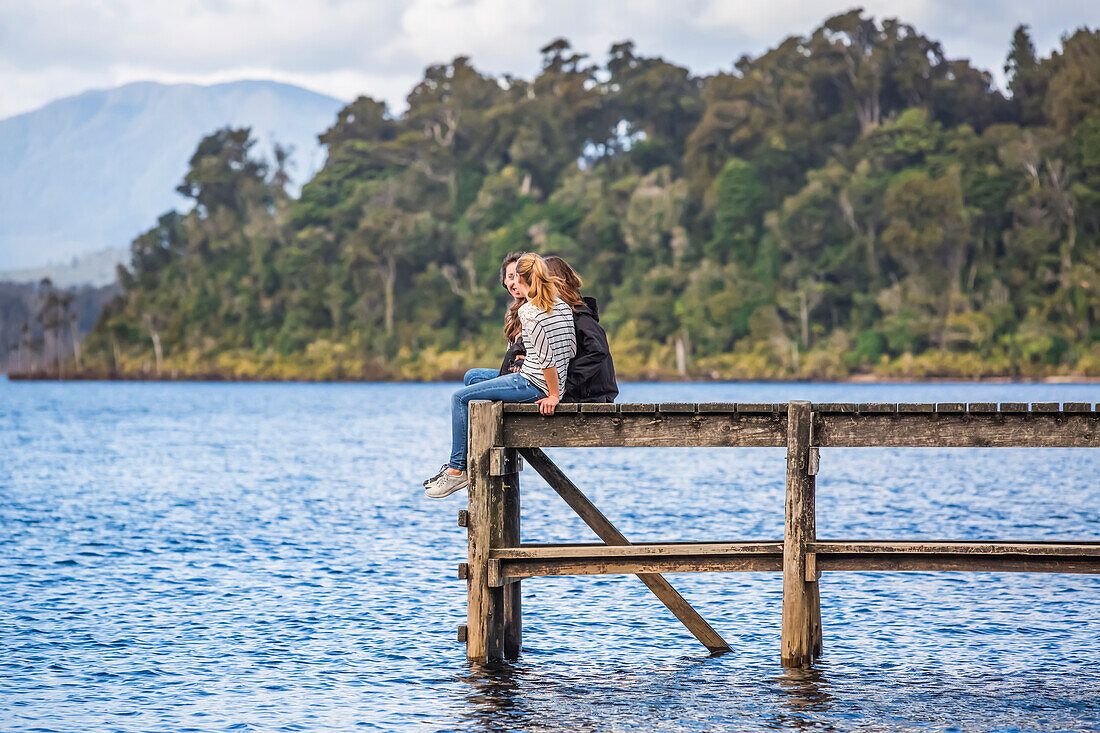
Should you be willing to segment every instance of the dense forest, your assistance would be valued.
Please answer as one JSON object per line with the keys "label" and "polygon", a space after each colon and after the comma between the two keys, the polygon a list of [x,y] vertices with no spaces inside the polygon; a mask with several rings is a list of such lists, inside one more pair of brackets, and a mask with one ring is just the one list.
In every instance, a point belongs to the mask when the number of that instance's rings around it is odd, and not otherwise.
{"label": "dense forest", "polygon": [[869,18],[857,10],[831,18],[807,36],[791,36],[758,58],[741,57],[731,71],[701,77],[663,58],[642,56],[630,41],[614,44],[602,66],[559,39],[542,48],[542,70],[533,80],[483,75],[465,56],[427,69],[400,116],[366,96],[348,105],[321,136],[328,162],[294,200],[286,194],[287,150],[266,161],[257,155],[248,130],[221,129],[200,142],[178,191],[195,201],[193,211],[167,213],[132,243],[132,263],[118,272],[124,293],[108,303],[84,347],[85,372],[126,376],[300,379],[444,378],[499,361],[506,296],[497,279],[498,262],[512,249],[559,254],[573,263],[600,304],[619,372],[624,376],[776,379],[1100,375],[1100,32],[1078,29],[1048,58],[1038,58],[1024,26],[1006,41],[1006,95],[993,88],[990,73],[947,55],[941,45],[900,20]]}
{"label": "dense forest", "polygon": [[49,373],[54,376],[68,376],[84,367],[80,345],[83,337],[93,328],[106,302],[122,292],[118,285],[57,287],[50,279],[46,278],[37,283],[0,282],[0,372],[31,373]]}

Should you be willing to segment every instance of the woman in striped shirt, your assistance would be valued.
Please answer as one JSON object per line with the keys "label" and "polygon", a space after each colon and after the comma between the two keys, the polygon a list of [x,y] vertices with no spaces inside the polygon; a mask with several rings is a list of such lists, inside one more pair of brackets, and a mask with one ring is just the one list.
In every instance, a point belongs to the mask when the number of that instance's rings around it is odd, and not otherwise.
{"label": "woman in striped shirt", "polygon": [[521,257],[516,266],[516,286],[527,301],[518,310],[526,356],[520,371],[465,386],[454,393],[452,400],[452,454],[438,474],[424,482],[426,493],[430,498],[441,498],[467,487],[466,463],[468,418],[468,403],[472,400],[493,400],[505,402],[538,402],[542,414],[551,415],[560,401],[566,380],[569,364],[577,349],[572,308],[558,297],[556,279],[550,275],[542,258],[529,252]]}

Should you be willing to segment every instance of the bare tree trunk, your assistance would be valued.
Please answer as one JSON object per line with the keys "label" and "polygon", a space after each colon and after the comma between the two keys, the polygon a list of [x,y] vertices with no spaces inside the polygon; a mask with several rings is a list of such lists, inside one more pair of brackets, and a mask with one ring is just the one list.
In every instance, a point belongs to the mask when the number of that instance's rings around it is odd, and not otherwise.
{"label": "bare tree trunk", "polygon": [[396,263],[396,259],[391,252],[387,257],[385,269],[383,273],[384,287],[385,311],[385,329],[387,336],[392,335],[394,329],[395,303]]}
{"label": "bare tree trunk", "polygon": [[682,377],[687,376],[687,365],[690,348],[690,343],[688,335],[683,329],[676,335],[675,342],[675,349],[678,375]]}
{"label": "bare tree trunk", "polygon": [[799,292],[800,302],[801,341],[804,348],[808,347],[809,333],[809,308],[806,293],[804,289]]}
{"label": "bare tree trunk", "polygon": [[162,372],[163,354],[159,334],[156,330],[151,328],[151,335],[154,346],[156,365],[156,374],[159,378]]}
{"label": "bare tree trunk", "polygon": [[78,371],[82,370],[82,357],[81,344],[75,316],[70,321],[70,334],[72,342],[76,368]]}
{"label": "bare tree trunk", "polygon": [[120,366],[121,360],[120,351],[117,340],[113,335],[111,339],[113,358],[114,359],[113,368],[114,372],[118,373],[120,370]]}

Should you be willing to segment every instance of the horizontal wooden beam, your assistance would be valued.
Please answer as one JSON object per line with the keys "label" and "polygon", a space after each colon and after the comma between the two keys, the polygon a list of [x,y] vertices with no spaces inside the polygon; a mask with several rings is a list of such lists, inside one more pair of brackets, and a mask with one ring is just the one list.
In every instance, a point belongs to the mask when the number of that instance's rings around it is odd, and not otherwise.
{"label": "horizontal wooden beam", "polygon": [[[850,414],[915,413],[943,413],[948,414],[971,413],[987,414],[992,413],[1087,413],[1100,411],[1100,402],[1095,407],[1089,402],[1047,402],[1025,403],[1010,402],[998,403],[991,402],[889,403],[811,403],[812,412]],[[556,409],[556,414],[587,413],[668,413],[787,414],[788,403],[560,403]],[[505,414],[539,414],[539,405],[514,403],[504,405]]]}
{"label": "horizontal wooden beam", "polygon": [[1100,542],[1042,541],[1008,541],[896,540],[885,541],[865,540],[854,541],[844,540],[830,540],[808,543],[808,550],[826,556],[832,554],[953,554],[962,555],[997,555],[1010,554],[1030,556],[1093,556],[1100,557]]}
{"label": "horizontal wooden beam", "polygon": [[1093,413],[938,413],[932,414],[910,413],[852,415],[821,413],[814,415],[813,444],[822,447],[1100,447],[1100,415]]}
{"label": "horizontal wooden beam", "polygon": [[654,556],[639,558],[577,558],[500,560],[500,578],[523,578],[553,576],[611,574],[640,574],[692,572],[778,571],[782,569],[782,555],[745,554],[728,556],[716,555],[703,555],[664,557]]}
{"label": "horizontal wooden beam", "polygon": [[[494,548],[491,553],[492,583],[499,585],[521,578],[570,575],[699,572],[774,571],[782,570],[782,542],[708,542],[652,543],[614,547],[584,544],[532,544],[509,548]],[[1100,573],[1100,542],[1042,542],[906,541],[867,541],[831,540],[808,543],[807,550],[814,555],[814,579],[824,571],[946,571]]]}
{"label": "horizontal wooden beam", "polygon": [[532,413],[508,413],[504,420],[504,441],[506,446],[522,448],[555,447],[782,447],[786,440],[786,416],[779,413],[623,413],[569,413],[547,417]]}
{"label": "horizontal wooden beam", "polygon": [[503,559],[610,558],[642,558],[664,556],[677,556],[759,554],[782,554],[783,541],[753,542],[711,542],[637,543],[626,546],[616,546],[585,544],[529,544],[508,548],[495,548],[490,551],[490,558]]}
{"label": "horizontal wooden beam", "polygon": [[978,572],[1040,572],[1055,573],[1100,574],[1100,555],[1069,556],[998,554],[977,554],[967,555],[952,553],[878,553],[826,554],[818,553],[816,561],[818,571],[865,571],[898,572],[910,571],[921,572],[961,571]]}
{"label": "horizontal wooden beam", "polygon": [[[1100,447],[1100,413],[1084,411],[1042,412],[1042,403],[1036,403],[1031,411],[982,411],[992,403],[972,403],[970,412],[963,403],[943,404],[944,411],[927,412],[911,411],[875,411],[882,405],[814,405],[813,444],[820,447]],[[707,410],[703,404],[696,405],[696,412],[674,411],[684,407],[678,404],[663,412],[660,405],[623,405],[620,412],[567,412],[546,417],[531,411],[506,410],[504,421],[504,443],[510,447],[781,447],[786,445],[786,419],[783,411],[744,412],[739,404],[724,412]],[[645,408],[634,413],[627,408]],[[511,408],[530,406],[507,405]]]}

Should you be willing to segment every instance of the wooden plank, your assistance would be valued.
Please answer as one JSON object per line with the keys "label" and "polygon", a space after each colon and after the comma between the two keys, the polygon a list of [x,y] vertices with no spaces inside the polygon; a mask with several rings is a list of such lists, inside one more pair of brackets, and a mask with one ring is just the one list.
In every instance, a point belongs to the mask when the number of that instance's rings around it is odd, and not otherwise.
{"label": "wooden plank", "polygon": [[507,403],[503,405],[503,410],[505,414],[538,414],[540,409],[539,405],[532,403]]}
{"label": "wooden plank", "polygon": [[767,554],[781,556],[784,544],[780,541],[763,542],[749,541],[745,542],[706,542],[656,543],[621,545],[562,544],[552,545],[524,545],[494,549],[491,553],[491,559],[532,559],[577,558],[597,559],[608,558],[643,558],[663,556],[746,555],[756,555]]}
{"label": "wooden plank", "polygon": [[787,468],[785,502],[785,523],[783,561],[783,587],[781,649],[781,661],[784,667],[798,667],[810,664],[821,653],[820,630],[820,608],[817,583],[807,583],[807,545],[815,541],[815,477],[809,473],[812,419],[810,402],[791,401],[788,411],[787,451]]}
{"label": "wooden plank", "polygon": [[1067,413],[1088,413],[1092,412],[1092,404],[1088,402],[1067,402],[1063,404],[1063,411]]}
{"label": "wooden plank", "polygon": [[[504,493],[502,545],[507,546],[516,546],[521,544],[521,513],[520,476],[519,472],[522,468],[522,460],[514,449],[505,449],[504,465],[511,469],[502,475],[502,488]],[[503,649],[505,658],[511,660],[517,659],[522,649],[522,589],[518,581],[512,581],[504,589]],[[492,554],[496,548],[490,548],[490,563]],[[490,566],[490,577],[494,569]]]}
{"label": "wooden plank", "polygon": [[828,413],[854,413],[858,412],[858,404],[854,403],[816,403],[812,405],[813,412]]}
{"label": "wooden plank", "polygon": [[820,452],[817,446],[810,447],[808,470],[809,475],[814,476],[818,474],[820,467]]}
{"label": "wooden plank", "polygon": [[1001,412],[996,414],[952,414],[938,413],[934,419],[922,414],[868,415],[858,416],[819,414],[815,420],[814,443],[822,447],[1100,447],[1100,416],[1095,413],[1014,414]]}
{"label": "wooden plank", "polygon": [[[630,545],[629,541],[584,495],[539,448],[530,448],[519,451],[531,465],[596,534],[601,540],[610,545]],[[728,644],[663,577],[653,572],[634,573],[672,612],[710,652],[729,651]]]}
{"label": "wooden plank", "polygon": [[997,403],[991,402],[977,402],[973,403],[967,403],[967,411],[971,413],[995,413],[998,409]]}
{"label": "wooden plank", "polygon": [[518,448],[551,447],[781,447],[786,444],[786,419],[781,413],[743,414],[701,413],[697,414],[653,413],[630,413],[623,404],[623,412],[616,415],[591,414],[557,415],[549,418],[525,414],[508,414],[504,424],[505,445]]}
{"label": "wooden plank", "polygon": [[861,413],[892,413],[897,412],[897,403],[859,403],[858,406],[857,411]]}
{"label": "wooden plank", "polygon": [[736,413],[736,403],[698,403],[698,411],[701,413]]}
{"label": "wooden plank", "polygon": [[737,403],[736,408],[738,413],[749,414],[754,414],[767,413],[772,414],[785,413],[787,405],[778,403]]}
{"label": "wooden plank", "polygon": [[652,403],[624,403],[620,405],[620,413],[655,413],[657,408],[656,404]]}
{"label": "wooden plank", "polygon": [[697,406],[693,403],[660,403],[658,406],[658,413],[693,413],[697,412]]}
{"label": "wooden plank", "polygon": [[808,583],[817,582],[820,577],[820,572],[817,567],[816,560],[817,555],[813,552],[807,552],[806,559],[806,564],[804,580]]}
{"label": "wooden plank", "polygon": [[818,553],[817,562],[818,568],[824,572],[844,571],[929,572],[933,571],[980,572],[1040,572],[1086,574],[1100,574],[1100,557],[1094,556],[1066,557],[1052,556],[1032,556],[1005,554],[977,554],[971,555],[949,554],[876,554],[868,553],[842,554],[828,554]]}
{"label": "wooden plank", "polygon": [[522,471],[522,461],[514,450],[501,447],[494,447],[490,449],[490,476],[501,477]]}
{"label": "wooden plank", "polygon": [[468,510],[459,510],[458,515],[458,527],[468,527],[469,523],[469,514]]}
{"label": "wooden plank", "polygon": [[580,412],[585,413],[617,413],[619,410],[619,405],[612,403],[580,403]]}
{"label": "wooden plank", "polygon": [[483,662],[503,659],[503,636],[504,604],[502,588],[489,585],[488,564],[490,550],[503,544],[503,515],[504,501],[502,479],[490,475],[490,460],[491,448],[502,445],[503,417],[502,402],[472,401],[469,405],[469,438],[467,468],[469,477],[468,496],[469,523],[468,538],[467,658],[477,662]]}
{"label": "wooden plank", "polygon": [[[500,560],[500,574],[503,579],[577,575],[628,574],[637,576],[642,579],[660,577],[662,573],[697,572],[776,572],[782,570],[782,558],[777,555],[744,555],[736,556],[707,555],[703,556],[686,556],[634,558],[601,558],[597,559],[577,558]],[[725,651],[729,648],[716,645],[711,651]],[[649,582],[643,580],[650,589],[657,593]]]}
{"label": "wooden plank", "polygon": [[963,413],[966,411],[966,407],[965,403],[957,402],[948,402],[944,403],[936,403],[936,413]]}
{"label": "wooden plank", "polygon": [[1058,402],[1037,402],[1031,404],[1031,413],[1055,413],[1060,412],[1060,406]]}
{"label": "wooden plank", "polygon": [[999,411],[1002,413],[1025,413],[1029,412],[1029,407],[1028,403],[1010,402],[1003,402],[999,404]]}
{"label": "wooden plank", "polygon": [[459,563],[457,573],[457,578],[461,580],[465,580],[469,578],[469,563]]}
{"label": "wooden plank", "polygon": [[466,643],[468,637],[467,630],[467,626],[464,624],[458,626],[457,631],[457,639],[459,643]]}
{"label": "wooden plank", "polygon": [[988,541],[984,542],[940,540],[897,540],[879,541],[863,540],[853,541],[829,540],[810,543],[809,550],[824,556],[832,554],[932,554],[979,555],[1010,554],[1028,556],[1091,556],[1100,557],[1100,542],[1051,541],[1047,542],[1011,541]]}
{"label": "wooden plank", "polygon": [[935,412],[935,403],[899,403],[896,410],[900,413],[931,413]]}

